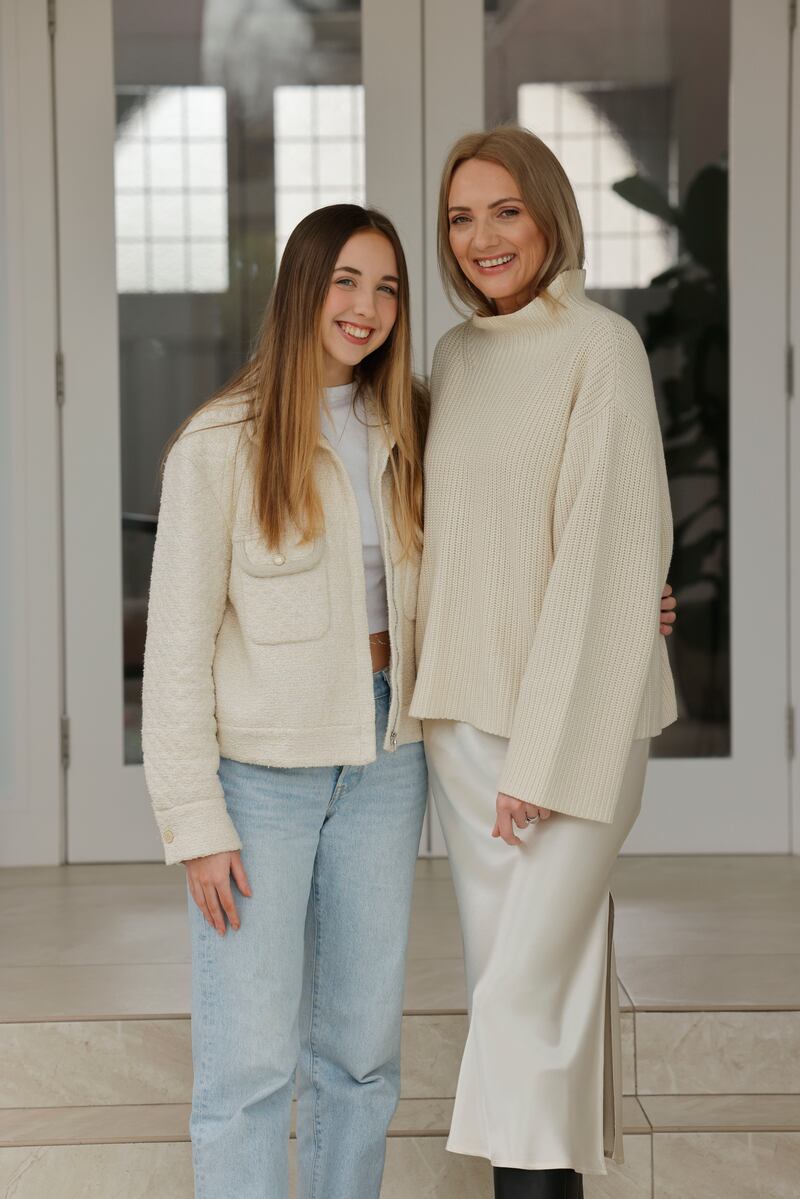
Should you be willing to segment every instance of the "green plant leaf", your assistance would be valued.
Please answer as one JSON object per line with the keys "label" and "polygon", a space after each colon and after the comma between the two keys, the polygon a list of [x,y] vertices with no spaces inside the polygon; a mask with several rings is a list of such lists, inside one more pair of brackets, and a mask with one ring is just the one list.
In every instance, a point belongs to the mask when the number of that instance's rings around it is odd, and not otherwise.
{"label": "green plant leaf", "polygon": [[651,180],[644,176],[636,174],[612,184],[612,190],[635,207],[656,216],[670,225],[681,228],[681,211],[673,207],[659,187]]}

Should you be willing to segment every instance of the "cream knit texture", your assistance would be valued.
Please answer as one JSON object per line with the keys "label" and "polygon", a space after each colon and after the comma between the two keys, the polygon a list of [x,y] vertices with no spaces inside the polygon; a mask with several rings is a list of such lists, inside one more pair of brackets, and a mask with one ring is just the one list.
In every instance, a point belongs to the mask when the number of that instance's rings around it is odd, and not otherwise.
{"label": "cream knit texture", "polygon": [[410,710],[413,717],[457,720],[510,739],[500,790],[528,802],[584,818],[611,822],[632,740],[656,735],[677,716],[665,640],[658,632],[659,602],[672,551],[672,520],[663,451],[647,353],[633,325],[584,296],[584,271],[566,271],[541,296],[513,315],[471,319],[451,330],[437,345],[431,378],[432,412],[425,461],[425,535],[417,618],[418,678]]}
{"label": "cream knit texture", "polygon": [[[171,450],[165,469],[151,581],[143,685],[143,748],[146,779],[168,864],[241,847],[217,774],[220,755],[244,762],[280,767],[365,764],[376,757],[374,702],[360,522],[355,495],[344,465],[327,442],[321,440],[315,475],[325,514],[325,534],[309,546],[290,534],[277,551],[267,547],[253,513],[250,426],[239,423],[244,406],[220,403],[201,412]],[[406,712],[414,683],[414,621],[419,562],[404,557],[391,517],[391,474],[388,468],[389,446],[372,413],[368,430],[370,487],[382,539],[389,607],[393,688],[385,746],[388,751],[421,738],[421,727]]]}

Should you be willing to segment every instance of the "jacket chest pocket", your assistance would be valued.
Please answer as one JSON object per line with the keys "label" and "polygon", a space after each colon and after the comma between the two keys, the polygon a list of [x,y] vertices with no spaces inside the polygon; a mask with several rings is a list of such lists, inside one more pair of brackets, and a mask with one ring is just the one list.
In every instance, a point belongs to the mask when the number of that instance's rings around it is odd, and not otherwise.
{"label": "jacket chest pocket", "polygon": [[317,640],[327,632],[330,622],[330,606],[325,536],[307,545],[290,545],[272,551],[259,534],[234,539],[233,546],[230,592],[243,632],[253,643],[270,645]]}

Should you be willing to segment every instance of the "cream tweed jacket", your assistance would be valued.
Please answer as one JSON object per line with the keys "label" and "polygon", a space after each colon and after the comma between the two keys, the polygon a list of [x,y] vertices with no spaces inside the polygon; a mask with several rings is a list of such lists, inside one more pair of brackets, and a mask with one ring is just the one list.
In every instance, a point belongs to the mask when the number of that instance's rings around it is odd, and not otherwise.
{"label": "cream tweed jacket", "polygon": [[425,456],[425,537],[417,619],[418,678],[410,712],[416,717],[458,720],[510,740],[498,789],[533,804],[598,821],[611,822],[632,740],[654,736],[676,718],[675,696],[665,640],[658,631],[659,601],[672,551],[672,519],[660,431],[647,353],[633,324],[585,297],[583,270],[561,273],[543,296],[511,315],[472,318],[447,333],[436,348],[431,381],[431,420]]}
{"label": "cream tweed jacket", "polygon": [[[217,775],[220,756],[275,767],[365,764],[376,758],[375,718],[360,523],[355,496],[343,463],[322,437],[315,474],[327,521],[324,535],[308,546],[291,536],[277,550],[267,548],[253,514],[250,424],[241,424],[244,406],[227,401],[200,412],[170,452],[165,469],[151,580],[143,687],[143,742],[145,775],[168,864],[241,847]],[[390,750],[421,738],[420,724],[407,715],[414,682],[414,628],[419,563],[404,557],[391,517],[390,447],[368,404],[370,489],[384,545],[391,638],[392,700],[384,749]]]}

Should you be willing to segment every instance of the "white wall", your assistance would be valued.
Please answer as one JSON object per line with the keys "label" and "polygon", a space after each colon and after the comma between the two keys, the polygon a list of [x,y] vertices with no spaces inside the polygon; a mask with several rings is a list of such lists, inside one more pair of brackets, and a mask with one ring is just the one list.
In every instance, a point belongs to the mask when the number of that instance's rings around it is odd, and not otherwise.
{"label": "white wall", "polygon": [[60,575],[58,521],[58,422],[55,403],[56,295],[49,47],[45,4],[21,0],[0,0],[0,337],[0,643],[0,866],[59,862],[63,853],[62,784],[59,750],[60,676]]}

